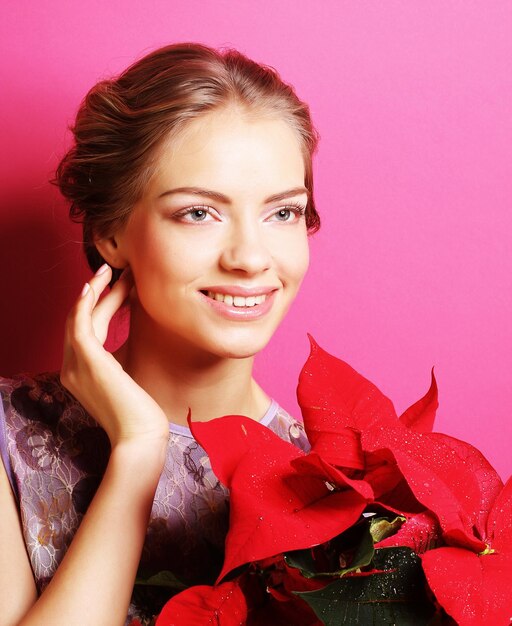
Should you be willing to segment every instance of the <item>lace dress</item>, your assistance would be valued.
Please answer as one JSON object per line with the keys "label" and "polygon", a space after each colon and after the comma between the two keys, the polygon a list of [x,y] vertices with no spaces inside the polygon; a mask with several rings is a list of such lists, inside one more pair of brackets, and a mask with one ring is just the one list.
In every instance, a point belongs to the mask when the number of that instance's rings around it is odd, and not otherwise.
{"label": "lace dress", "polygon": [[[0,378],[0,453],[19,506],[24,538],[39,594],[46,587],[61,561],[100,482],[108,461],[110,446],[106,434],[80,404],[60,383],[58,372],[46,372],[38,375],[20,374],[11,379]],[[171,571],[175,579],[184,584],[212,584],[222,564],[224,540],[228,527],[228,493],[212,472],[208,457],[186,427],[170,424],[170,437],[165,464],[156,491],[137,577],[141,582],[162,572]],[[146,626],[174,591],[172,587],[136,584],[126,624],[136,617]],[[261,422],[282,438],[306,450],[308,443],[301,423],[296,421],[273,400]]]}

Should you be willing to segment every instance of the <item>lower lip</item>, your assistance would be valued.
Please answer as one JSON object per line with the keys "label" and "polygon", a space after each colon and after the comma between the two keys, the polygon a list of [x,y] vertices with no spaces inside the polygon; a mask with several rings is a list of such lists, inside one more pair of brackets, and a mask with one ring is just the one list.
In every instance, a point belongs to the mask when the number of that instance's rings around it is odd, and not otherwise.
{"label": "lower lip", "polygon": [[226,305],[225,303],[213,299],[200,292],[200,296],[219,314],[223,317],[227,319],[239,321],[250,321],[258,319],[267,314],[270,310],[272,308],[277,290],[267,294],[265,301],[261,304],[257,304],[251,307],[238,307]]}

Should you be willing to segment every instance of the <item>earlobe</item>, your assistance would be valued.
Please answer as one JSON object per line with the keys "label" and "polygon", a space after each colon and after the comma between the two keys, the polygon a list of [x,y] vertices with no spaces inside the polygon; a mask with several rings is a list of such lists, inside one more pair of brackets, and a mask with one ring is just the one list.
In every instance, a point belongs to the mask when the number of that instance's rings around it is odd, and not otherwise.
{"label": "earlobe", "polygon": [[122,269],[128,265],[127,261],[121,253],[117,242],[115,236],[102,238],[98,236],[94,236],[94,243],[98,251],[105,261],[113,268]]}

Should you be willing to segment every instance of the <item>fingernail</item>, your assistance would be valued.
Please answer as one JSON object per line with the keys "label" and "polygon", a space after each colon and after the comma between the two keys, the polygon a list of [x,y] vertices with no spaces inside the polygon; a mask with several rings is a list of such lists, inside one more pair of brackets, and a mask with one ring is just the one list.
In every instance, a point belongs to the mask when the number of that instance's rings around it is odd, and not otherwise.
{"label": "fingernail", "polygon": [[104,273],[108,270],[109,266],[107,263],[105,263],[96,271],[95,276],[96,276],[100,275]]}
{"label": "fingernail", "polygon": [[82,292],[81,290],[81,295],[82,297],[89,291],[90,287],[90,286],[88,282],[86,282],[83,287]]}

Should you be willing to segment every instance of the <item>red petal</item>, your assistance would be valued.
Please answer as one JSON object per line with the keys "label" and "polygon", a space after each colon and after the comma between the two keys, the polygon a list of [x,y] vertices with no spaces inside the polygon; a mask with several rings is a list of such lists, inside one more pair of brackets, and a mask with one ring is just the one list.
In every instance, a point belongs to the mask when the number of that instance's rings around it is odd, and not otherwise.
{"label": "red petal", "polygon": [[441,533],[437,519],[427,511],[410,517],[402,526],[397,533],[375,544],[375,548],[394,547],[409,547],[417,554],[421,554],[427,550],[431,549],[436,542],[440,541]]}
{"label": "red petal", "polygon": [[269,587],[268,586],[267,591],[274,599],[279,601],[282,602],[290,600],[290,594],[286,593],[279,588]]}
{"label": "red petal", "polygon": [[426,508],[421,504],[419,503],[404,478],[392,490],[386,493],[382,497],[378,497],[378,501],[384,508],[405,516],[412,516],[420,513]]}
{"label": "red petal", "polygon": [[335,486],[343,489],[350,488],[357,492],[368,501],[373,499],[373,491],[369,484],[364,480],[355,480],[348,477],[341,471],[327,463],[315,452],[311,452],[307,456],[294,459],[291,463],[292,467],[298,471],[298,479],[301,480],[303,475],[314,477],[331,483]]}
{"label": "red petal", "polygon": [[404,425],[418,432],[430,432],[432,431],[438,406],[438,391],[433,369],[432,367],[431,380],[431,385],[425,396],[411,406],[401,415],[400,420]]}
{"label": "red petal", "polygon": [[[330,468],[323,476],[317,465],[293,468],[290,462],[305,457],[304,453],[256,421],[240,416],[227,416],[207,422],[191,424],[193,433],[210,456],[213,471],[230,489],[230,529],[227,535],[225,561],[219,580],[228,572],[242,564],[274,556],[285,551],[305,548],[324,542],[341,533],[358,519],[366,504],[366,498],[351,489],[344,492],[332,492],[326,483],[336,469]],[[359,490],[370,489],[359,481],[357,485]]]}
{"label": "red petal", "polygon": [[510,591],[512,584],[512,553],[497,555],[493,554],[480,556],[464,549],[448,547],[429,551],[422,555],[422,562],[428,583],[438,601],[448,614],[454,618],[460,626],[480,626],[484,625],[501,626],[509,626],[512,614],[512,595]]}
{"label": "red petal", "polygon": [[[269,457],[292,459],[305,453],[292,444],[283,440],[272,431],[258,422],[247,417],[235,415],[230,415],[211,420],[207,422],[194,422],[189,419],[190,428],[195,438],[207,452],[214,472],[217,477],[228,489],[231,484],[232,477],[244,456],[251,450],[263,449],[271,451]],[[258,468],[260,464],[256,463],[254,470]]]}
{"label": "red petal", "polygon": [[464,493],[467,504],[467,511],[470,521],[478,531],[481,537],[485,537],[487,518],[495,500],[503,487],[503,482],[495,470],[479,450],[467,443],[450,436],[438,433],[432,433],[427,436],[432,441],[440,440],[442,445],[450,448],[456,452],[450,452],[451,456],[457,455],[464,470],[472,473],[478,485],[478,490],[472,494]]}
{"label": "red petal", "polygon": [[[487,536],[490,540],[492,548],[499,552],[506,551],[510,551],[512,547],[512,477],[510,477],[496,499],[489,515],[487,523]],[[512,570],[512,561],[510,566]]]}
{"label": "red petal", "polygon": [[376,500],[393,489],[403,480],[402,475],[398,469],[392,455],[388,452],[384,453],[379,452],[375,453],[365,453],[365,472],[364,477],[367,482],[371,484],[374,494]]}
{"label": "red petal", "polygon": [[350,428],[345,428],[338,432],[330,430],[326,430],[322,432],[316,432],[314,435],[315,440],[314,451],[320,455],[325,461],[335,466],[356,469],[364,469],[364,460],[360,440],[360,433]]}
{"label": "red petal", "polygon": [[237,581],[231,581],[212,587],[203,585],[192,587],[176,595],[165,605],[156,622],[156,626],[204,626],[208,624],[223,626],[241,626],[246,624],[247,614],[247,605],[245,597]]}
{"label": "red petal", "polygon": [[[473,461],[484,459],[474,448],[462,442],[457,443],[458,451],[454,446],[452,437],[446,441],[444,436],[437,434],[422,434],[406,429],[386,427],[372,430],[362,434],[363,449],[373,451],[384,448],[391,451],[400,470],[417,500],[437,516],[444,532],[445,540],[479,552],[485,548],[485,544],[474,536],[473,527],[478,516],[475,512],[480,510],[481,502],[486,499],[482,493],[478,475],[474,473]],[[462,457],[463,450],[467,452],[467,458]]]}
{"label": "red petal", "polygon": [[270,557],[260,560],[257,564],[258,568],[263,570],[268,568],[279,563],[282,563],[283,559],[283,555],[275,555],[271,557]]}
{"label": "red petal", "polygon": [[323,622],[321,622],[308,605],[304,601],[297,597],[284,601],[279,601],[270,596],[266,605],[255,611],[251,611],[246,626],[323,626]]}
{"label": "red petal", "polygon": [[366,505],[366,500],[353,490],[342,492],[330,492],[321,481],[305,478],[297,483],[305,490],[301,494],[277,474],[251,476],[249,465],[240,472],[240,481],[235,477],[232,484],[230,513],[231,517],[230,529],[226,539],[226,550],[224,566],[218,580],[222,579],[228,572],[241,565],[287,551],[307,548],[328,541],[348,528],[358,520]]}
{"label": "red petal", "polygon": [[[396,413],[390,400],[379,391],[375,386],[346,363],[328,353],[318,346],[312,337],[308,335],[311,343],[310,354],[300,374],[297,395],[304,419],[305,428],[314,450],[321,435],[323,453],[328,446],[326,440],[329,436],[337,439],[333,446],[337,453],[338,463],[329,456],[329,462],[340,466],[362,468],[362,458],[357,459],[357,450],[354,445],[354,438],[346,429],[361,431],[376,423],[389,423],[394,425],[398,422]],[[338,448],[340,439],[346,443]],[[351,459],[351,465],[347,465],[347,459]]]}
{"label": "red petal", "polygon": [[283,581],[284,589],[290,594],[295,591],[312,591],[320,589],[324,587],[332,581],[332,579],[326,577],[318,578],[307,578],[301,574],[300,569],[285,566]]}

